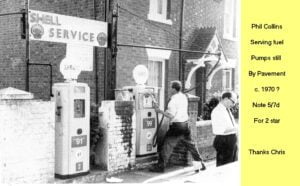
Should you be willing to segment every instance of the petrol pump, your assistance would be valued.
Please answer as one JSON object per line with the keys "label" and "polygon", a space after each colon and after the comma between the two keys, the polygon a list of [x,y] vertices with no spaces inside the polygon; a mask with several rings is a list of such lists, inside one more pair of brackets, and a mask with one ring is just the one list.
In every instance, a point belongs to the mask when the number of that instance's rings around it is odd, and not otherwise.
{"label": "petrol pump", "polygon": [[155,110],[152,102],[157,100],[158,94],[158,90],[154,87],[146,86],[145,84],[148,78],[148,69],[143,65],[139,65],[134,68],[133,74],[134,79],[137,84],[136,86],[124,87],[123,90],[129,90],[132,92],[135,103],[136,119],[136,155],[139,156],[157,153],[157,146],[153,144],[153,139],[157,129],[157,119]]}
{"label": "petrol pump", "polygon": [[61,71],[66,79],[66,81],[62,83],[55,83],[52,88],[53,92],[53,99],[55,102],[55,176],[62,178],[67,178],[87,174],[89,171],[89,164],[90,120],[90,89],[86,83],[79,83],[76,81],[77,77],[80,72],[70,73],[70,66],[61,66]]}

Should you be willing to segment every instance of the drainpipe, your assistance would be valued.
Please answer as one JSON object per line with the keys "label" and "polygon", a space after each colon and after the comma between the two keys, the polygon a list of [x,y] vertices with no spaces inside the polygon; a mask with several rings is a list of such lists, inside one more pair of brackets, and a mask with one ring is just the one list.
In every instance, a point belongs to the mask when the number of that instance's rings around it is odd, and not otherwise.
{"label": "drainpipe", "polygon": [[[183,33],[184,11],[184,0],[181,0],[181,4],[180,19],[180,23],[179,27],[180,25],[179,32],[179,49],[182,49],[182,37]],[[182,52],[180,50],[179,53],[179,80],[182,82],[183,86],[184,87],[185,87],[184,84],[184,68],[182,56]]]}
{"label": "drainpipe", "polygon": [[[107,66],[108,61],[108,57],[107,52],[108,54],[108,48],[105,48],[104,51],[104,75],[103,79],[104,85],[103,96],[104,94],[104,99],[107,99],[107,88],[108,84],[107,84],[108,68],[108,64]],[[104,20],[106,22],[108,22],[108,15],[110,8],[110,0],[105,0],[104,17],[105,15]]]}
{"label": "drainpipe", "polygon": [[[98,92],[99,94],[98,87],[98,77],[99,79],[98,74],[98,51],[97,47],[93,47],[94,60],[95,64],[95,86],[96,92],[95,101],[98,106],[99,99]],[[96,9],[96,0],[93,0],[93,5],[94,13],[93,11],[94,15],[94,19],[97,20]]]}
{"label": "drainpipe", "polygon": [[28,15],[29,11],[29,0],[25,0],[25,8],[26,20],[25,18],[26,36],[25,53],[26,72],[25,81],[25,90],[28,91],[29,91],[29,71],[30,55],[30,50],[29,46],[30,48],[29,39],[29,26],[28,19],[29,13]]}

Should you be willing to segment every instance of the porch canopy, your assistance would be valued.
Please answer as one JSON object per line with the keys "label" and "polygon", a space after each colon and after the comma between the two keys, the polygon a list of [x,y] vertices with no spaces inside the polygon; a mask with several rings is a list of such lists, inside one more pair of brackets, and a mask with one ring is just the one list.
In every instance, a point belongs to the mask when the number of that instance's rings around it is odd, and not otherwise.
{"label": "porch canopy", "polygon": [[190,41],[190,45],[188,46],[189,50],[202,51],[212,54],[194,53],[187,53],[184,57],[187,63],[191,63],[194,65],[188,73],[187,79],[185,83],[185,88],[190,89],[191,87],[191,82],[193,74],[201,67],[205,67],[205,63],[209,63],[212,67],[206,78],[208,78],[208,87],[211,78],[218,67],[224,68],[228,68],[229,63],[225,55],[219,38],[216,31],[216,27],[201,27],[203,28],[198,28],[193,31]]}

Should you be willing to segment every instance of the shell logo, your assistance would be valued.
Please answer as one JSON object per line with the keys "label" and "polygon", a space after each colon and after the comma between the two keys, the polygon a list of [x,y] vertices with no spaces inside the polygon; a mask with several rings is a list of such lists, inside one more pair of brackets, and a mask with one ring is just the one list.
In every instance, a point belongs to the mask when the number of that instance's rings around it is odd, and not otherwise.
{"label": "shell logo", "polygon": [[103,32],[99,33],[97,36],[97,40],[100,46],[104,46],[106,44],[107,40],[107,35]]}
{"label": "shell logo", "polygon": [[42,37],[44,33],[44,29],[42,25],[38,24],[34,24],[31,28],[31,33],[35,39],[41,39],[41,37]]}

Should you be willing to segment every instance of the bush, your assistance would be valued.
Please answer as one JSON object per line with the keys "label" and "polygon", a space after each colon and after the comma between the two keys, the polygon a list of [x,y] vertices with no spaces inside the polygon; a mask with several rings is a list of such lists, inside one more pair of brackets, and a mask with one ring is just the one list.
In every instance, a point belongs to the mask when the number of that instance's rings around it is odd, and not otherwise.
{"label": "bush", "polygon": [[235,119],[239,118],[239,103],[236,103],[235,106],[230,109],[234,117],[235,118],[237,118]]}
{"label": "bush", "polygon": [[[211,118],[211,113],[214,108],[218,105],[219,101],[219,99],[214,97],[209,100],[209,102],[208,102],[203,105],[203,112],[200,117],[199,119],[202,120],[210,120]],[[233,106],[235,107],[230,108],[232,114],[236,119],[239,118],[239,103],[237,103]]]}
{"label": "bush", "polygon": [[94,164],[96,145],[97,147],[98,142],[101,138],[102,134],[100,133],[102,132],[99,126],[98,109],[98,105],[94,104],[91,104],[90,110],[91,108],[90,117],[90,163],[93,164]]}
{"label": "bush", "polygon": [[214,108],[218,105],[219,101],[219,99],[215,97],[211,98],[208,102],[203,105],[203,112],[201,116],[201,119],[204,120],[210,120],[211,118],[211,113]]}

